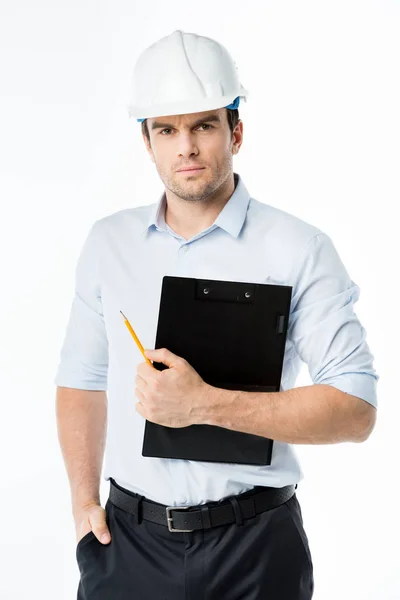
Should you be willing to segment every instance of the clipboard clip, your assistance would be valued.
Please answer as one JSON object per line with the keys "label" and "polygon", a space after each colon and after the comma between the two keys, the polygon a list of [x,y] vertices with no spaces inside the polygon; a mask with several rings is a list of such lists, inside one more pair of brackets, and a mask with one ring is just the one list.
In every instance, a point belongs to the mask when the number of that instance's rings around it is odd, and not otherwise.
{"label": "clipboard clip", "polygon": [[[196,281],[195,299],[203,301],[212,301],[231,302],[251,305],[255,302],[256,284],[252,283],[212,280],[200,279]],[[276,333],[281,334],[286,333],[288,323],[285,315],[278,314],[276,320]]]}
{"label": "clipboard clip", "polygon": [[255,296],[256,286],[255,284],[249,283],[199,279],[201,280],[196,280],[196,299],[204,301],[216,301],[231,302],[247,304],[253,304]]}
{"label": "clipboard clip", "polygon": [[285,315],[278,315],[277,319],[276,332],[277,333],[281,334],[286,332],[286,320]]}

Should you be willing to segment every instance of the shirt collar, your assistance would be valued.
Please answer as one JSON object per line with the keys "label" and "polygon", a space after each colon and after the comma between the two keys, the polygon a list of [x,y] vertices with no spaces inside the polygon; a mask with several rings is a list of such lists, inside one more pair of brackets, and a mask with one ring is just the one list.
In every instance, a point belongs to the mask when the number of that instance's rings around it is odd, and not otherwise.
{"label": "shirt collar", "polygon": [[[244,223],[250,199],[250,196],[246,188],[240,175],[234,172],[235,189],[232,195],[219,214],[213,224],[218,226],[226,231],[234,237],[238,236]],[[147,231],[152,225],[166,229],[165,216],[166,195],[164,191],[155,205],[151,207],[149,218],[144,230]]]}

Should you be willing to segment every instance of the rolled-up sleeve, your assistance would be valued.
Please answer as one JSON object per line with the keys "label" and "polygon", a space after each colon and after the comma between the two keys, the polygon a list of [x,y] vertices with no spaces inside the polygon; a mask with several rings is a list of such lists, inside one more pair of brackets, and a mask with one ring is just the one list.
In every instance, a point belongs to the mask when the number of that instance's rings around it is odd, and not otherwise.
{"label": "rolled-up sleeve", "polygon": [[377,408],[377,383],[379,376],[373,367],[373,358],[366,340],[366,332],[354,311],[354,305],[359,298],[360,288],[349,276],[330,237],[324,233],[318,233],[307,242],[296,261],[293,283],[292,297],[287,336],[292,341],[301,360],[307,364],[309,373],[314,384],[324,384],[331,385],[344,392],[356,396]]}
{"label": "rolled-up sleeve", "polygon": [[60,354],[60,359],[54,382],[57,386],[75,388],[85,390],[107,390],[108,362],[108,342],[102,308],[99,262],[99,220],[92,225],[80,252],[75,271],[75,290],[65,335]]}

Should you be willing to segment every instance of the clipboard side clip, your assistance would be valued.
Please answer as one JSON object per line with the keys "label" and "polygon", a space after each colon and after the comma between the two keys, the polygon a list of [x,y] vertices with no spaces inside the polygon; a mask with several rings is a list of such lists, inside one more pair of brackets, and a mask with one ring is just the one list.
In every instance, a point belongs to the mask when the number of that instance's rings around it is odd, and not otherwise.
{"label": "clipboard side clip", "polygon": [[276,333],[281,334],[286,332],[286,325],[287,321],[286,320],[285,315],[278,315],[277,320],[276,329]]}

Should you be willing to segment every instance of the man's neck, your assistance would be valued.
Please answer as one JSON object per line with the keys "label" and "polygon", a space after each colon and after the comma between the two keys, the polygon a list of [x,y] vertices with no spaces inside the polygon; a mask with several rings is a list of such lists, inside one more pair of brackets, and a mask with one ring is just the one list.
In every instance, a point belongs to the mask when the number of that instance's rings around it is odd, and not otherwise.
{"label": "man's neck", "polygon": [[185,201],[173,195],[169,195],[168,190],[166,190],[166,198],[165,221],[172,230],[186,240],[190,239],[213,224],[217,217],[231,197],[235,189],[234,175],[232,175],[215,193],[205,200],[199,201]]}

